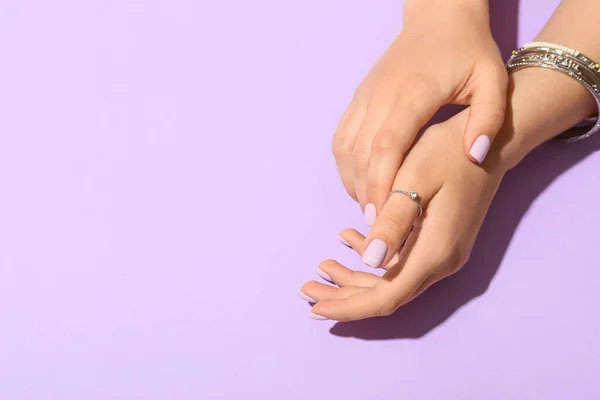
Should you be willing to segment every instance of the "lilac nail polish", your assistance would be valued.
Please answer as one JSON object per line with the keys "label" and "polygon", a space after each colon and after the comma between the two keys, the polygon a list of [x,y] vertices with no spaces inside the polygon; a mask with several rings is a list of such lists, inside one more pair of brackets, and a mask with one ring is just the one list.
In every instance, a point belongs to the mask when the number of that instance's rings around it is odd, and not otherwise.
{"label": "lilac nail polish", "polygon": [[365,264],[371,267],[375,268],[379,268],[385,258],[388,249],[387,245],[383,240],[379,239],[373,239],[369,244],[363,255],[362,259]]}
{"label": "lilac nail polish", "polygon": [[480,163],[483,162],[491,146],[491,142],[489,137],[484,135],[480,135],[473,144],[470,150],[469,154],[474,158]]}
{"label": "lilac nail polish", "polygon": [[312,303],[316,303],[316,301],[302,292],[301,291],[298,293],[299,297],[308,302]]}
{"label": "lilac nail polish", "polygon": [[340,235],[337,236],[339,241],[346,246],[350,248],[352,248],[350,244]]}
{"label": "lilac nail polish", "polygon": [[318,267],[317,266],[316,272],[321,278],[329,282],[333,283],[333,281],[331,277],[321,269]]}
{"label": "lilac nail polish", "polygon": [[374,223],[376,219],[376,208],[374,204],[370,203],[366,205],[364,212],[364,214],[367,225],[372,226]]}
{"label": "lilac nail polish", "polygon": [[326,320],[329,319],[325,317],[320,315],[315,314],[311,312],[308,316],[313,319],[318,320]]}

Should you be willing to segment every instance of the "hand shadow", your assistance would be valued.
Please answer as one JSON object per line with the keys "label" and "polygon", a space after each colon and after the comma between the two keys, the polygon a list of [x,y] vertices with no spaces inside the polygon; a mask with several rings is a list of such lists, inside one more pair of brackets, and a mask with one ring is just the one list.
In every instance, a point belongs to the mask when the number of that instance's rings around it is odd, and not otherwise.
{"label": "hand shadow", "polygon": [[[553,141],[545,144],[531,153],[514,169],[506,175],[492,203],[477,239],[469,262],[456,274],[434,285],[421,296],[398,310],[392,316],[345,323],[338,323],[329,330],[333,335],[345,337],[355,337],[368,340],[377,340],[411,338],[419,338],[445,322],[453,313],[471,300],[485,293],[498,269],[518,224],[534,200],[561,174],[600,148],[600,133],[580,144],[567,144],[563,142]],[[491,4],[492,28],[505,59],[516,46],[517,30],[518,0],[493,0]],[[447,119],[451,108],[442,110],[436,121]]]}

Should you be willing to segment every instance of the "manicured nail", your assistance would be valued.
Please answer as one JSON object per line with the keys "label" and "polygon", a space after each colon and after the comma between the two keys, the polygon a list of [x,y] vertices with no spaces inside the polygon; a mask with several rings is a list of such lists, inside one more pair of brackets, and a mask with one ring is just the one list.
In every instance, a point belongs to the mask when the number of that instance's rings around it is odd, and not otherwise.
{"label": "manicured nail", "polygon": [[369,244],[363,255],[362,259],[365,264],[371,267],[376,268],[380,267],[386,255],[388,249],[387,245],[383,240],[379,239],[373,239]]}
{"label": "manicured nail", "polygon": [[376,208],[374,204],[370,203],[366,205],[364,212],[364,214],[367,225],[372,226],[374,223],[376,219]]}
{"label": "manicured nail", "polygon": [[318,266],[316,269],[316,273],[323,279],[329,282],[333,283],[333,281],[331,277],[321,269]]}
{"label": "manicured nail", "polygon": [[325,317],[320,315],[315,314],[311,312],[308,316],[313,319],[318,320],[326,320],[329,319]]}
{"label": "manicured nail", "polygon": [[337,236],[339,241],[346,246],[350,248],[352,248],[350,244],[340,235]]}
{"label": "manicured nail", "polygon": [[476,159],[479,163],[483,162],[490,148],[491,144],[490,138],[485,135],[480,135],[473,144],[469,152],[472,157]]}
{"label": "manicured nail", "polygon": [[302,292],[301,290],[298,294],[301,299],[306,300],[306,301],[312,303],[316,303],[316,301]]}

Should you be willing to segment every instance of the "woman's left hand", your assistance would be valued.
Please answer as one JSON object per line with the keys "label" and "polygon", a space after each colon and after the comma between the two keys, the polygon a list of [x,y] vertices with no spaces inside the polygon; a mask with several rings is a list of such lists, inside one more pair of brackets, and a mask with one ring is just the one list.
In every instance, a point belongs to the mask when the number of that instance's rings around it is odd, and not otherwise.
{"label": "woman's left hand", "polygon": [[466,263],[486,213],[506,170],[498,154],[491,152],[483,166],[475,165],[463,156],[463,134],[469,113],[467,109],[446,122],[430,127],[410,152],[395,179],[393,189],[417,192],[424,209],[423,215],[418,219],[419,206],[409,197],[398,193],[389,197],[366,239],[355,230],[345,230],[341,235],[362,257],[365,263],[374,268],[383,267],[387,269],[383,276],[353,271],[332,260],[324,261],[317,272],[340,287],[335,287],[311,280],[302,286],[301,293],[316,302],[310,316],[317,319],[331,319],[341,321],[357,320],[375,316],[390,315],[399,307],[420,294],[432,284],[455,272]]}

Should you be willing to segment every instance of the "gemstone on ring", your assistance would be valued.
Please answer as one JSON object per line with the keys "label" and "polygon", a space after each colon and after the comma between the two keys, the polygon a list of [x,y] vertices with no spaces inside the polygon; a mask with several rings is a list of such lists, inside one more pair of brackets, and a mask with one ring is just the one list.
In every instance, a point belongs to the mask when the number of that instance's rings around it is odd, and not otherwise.
{"label": "gemstone on ring", "polygon": [[410,196],[413,200],[417,199],[418,195],[416,191],[413,190],[409,192]]}

